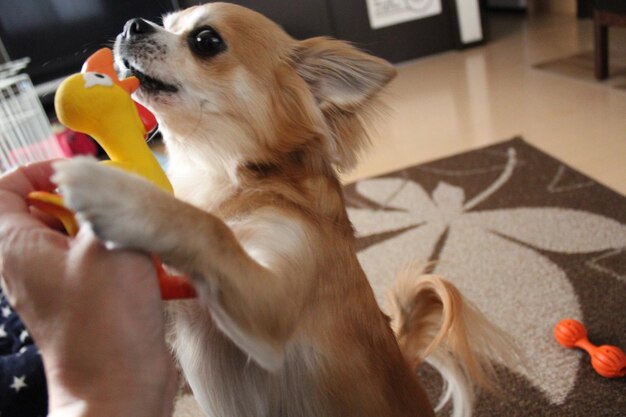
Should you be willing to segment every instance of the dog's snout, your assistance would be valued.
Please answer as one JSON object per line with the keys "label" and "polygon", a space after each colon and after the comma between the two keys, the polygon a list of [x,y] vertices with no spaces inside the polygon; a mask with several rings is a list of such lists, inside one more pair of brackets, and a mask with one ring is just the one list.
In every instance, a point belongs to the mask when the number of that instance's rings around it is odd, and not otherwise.
{"label": "dog's snout", "polygon": [[129,38],[149,34],[155,32],[154,27],[150,23],[143,19],[139,18],[129,20],[125,25],[124,30],[124,37]]}

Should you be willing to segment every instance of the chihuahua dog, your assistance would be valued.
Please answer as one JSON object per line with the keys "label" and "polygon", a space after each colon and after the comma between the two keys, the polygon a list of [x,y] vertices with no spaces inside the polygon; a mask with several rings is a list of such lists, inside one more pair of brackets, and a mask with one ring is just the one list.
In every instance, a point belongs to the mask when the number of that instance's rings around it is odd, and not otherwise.
{"label": "chihuahua dog", "polygon": [[[157,116],[169,157],[168,174],[175,189],[176,199],[136,176],[84,159],[57,162],[54,180],[82,224],[89,224],[100,239],[114,246],[157,254],[168,266],[189,276],[199,298],[170,304],[172,346],[195,397],[207,416],[338,417],[434,416],[433,408],[417,376],[416,366],[425,360],[441,372],[445,384],[443,402],[452,400],[455,416],[470,416],[475,385],[487,385],[493,370],[490,359],[507,349],[506,339],[475,310],[449,282],[434,276],[420,276],[420,269],[408,268],[397,281],[391,319],[382,313],[356,256],[354,230],[347,216],[337,171],[350,168],[368,141],[365,126],[380,91],[397,73],[389,63],[329,37],[296,41],[270,20],[245,8],[220,2],[195,7],[166,16],[162,27],[138,18],[128,22],[115,43],[116,64],[124,74],[137,76],[142,84],[135,97]],[[115,189],[116,193],[94,193],[95,189]]]}

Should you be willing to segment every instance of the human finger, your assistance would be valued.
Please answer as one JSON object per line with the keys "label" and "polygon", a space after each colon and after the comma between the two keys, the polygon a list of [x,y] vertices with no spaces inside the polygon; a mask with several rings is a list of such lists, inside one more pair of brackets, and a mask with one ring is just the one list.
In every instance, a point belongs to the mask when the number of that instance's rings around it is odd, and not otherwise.
{"label": "human finger", "polygon": [[[52,163],[55,161],[43,161],[20,167],[1,176],[0,177],[0,223],[5,223],[9,221],[15,221],[14,214],[25,214],[32,217],[30,223],[26,217],[22,220],[31,224],[29,226],[44,225],[29,214],[29,209],[26,200],[28,193],[39,190],[46,191],[50,191],[54,190],[55,186],[49,179],[53,172]],[[6,227],[6,223],[0,226],[0,233],[2,233],[2,229]]]}
{"label": "human finger", "polygon": [[30,213],[36,218],[48,227],[52,229],[62,233],[66,233],[63,223],[56,217],[52,216],[45,212],[31,205],[30,209]]}
{"label": "human finger", "polygon": [[53,191],[57,186],[49,180],[54,171],[52,165],[56,160],[48,160],[33,163],[21,166],[1,176],[0,177],[0,190],[4,190],[21,196],[26,197],[29,192],[36,191]]}

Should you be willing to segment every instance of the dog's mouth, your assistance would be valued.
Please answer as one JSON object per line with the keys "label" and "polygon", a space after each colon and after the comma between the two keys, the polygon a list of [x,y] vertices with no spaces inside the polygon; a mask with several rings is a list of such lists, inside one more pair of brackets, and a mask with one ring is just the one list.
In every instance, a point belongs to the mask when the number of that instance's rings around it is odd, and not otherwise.
{"label": "dog's mouth", "polygon": [[158,79],[148,75],[140,71],[129,63],[127,60],[122,60],[125,67],[125,75],[127,76],[131,75],[136,77],[140,82],[140,88],[141,88],[150,92],[159,92],[174,93],[178,92],[178,87],[174,85]]}

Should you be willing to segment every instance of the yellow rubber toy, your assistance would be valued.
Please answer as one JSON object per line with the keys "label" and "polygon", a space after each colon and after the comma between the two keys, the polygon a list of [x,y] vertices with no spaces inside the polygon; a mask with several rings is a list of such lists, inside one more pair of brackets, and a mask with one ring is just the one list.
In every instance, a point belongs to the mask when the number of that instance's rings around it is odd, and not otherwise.
{"label": "yellow rubber toy", "polygon": [[144,177],[165,190],[173,192],[172,187],[161,167],[145,142],[146,130],[139,116],[135,103],[130,96],[139,86],[139,82],[134,76],[120,81],[114,71],[112,51],[105,47],[92,55],[86,62],[81,73],[70,76],[60,85],[55,97],[55,108],[57,116],[63,124],[72,130],[85,133],[94,138],[106,152],[110,159],[104,163],[127,170]]}
{"label": "yellow rubber toy", "polygon": [[[139,82],[134,76],[120,81],[114,71],[112,51],[106,47],[95,53],[86,61],[81,73],[70,76],[60,85],[55,97],[55,107],[58,118],[67,127],[75,131],[86,133],[97,141],[109,156],[110,160],[102,163],[132,172],[145,178],[167,191],[173,192],[173,188],[158,162],[145,142],[146,128],[131,95],[139,86]],[[78,231],[78,226],[73,213],[63,205],[62,195],[38,191],[29,194],[29,201],[31,205],[60,220],[69,236],[74,236]],[[157,257],[153,255],[153,262],[157,273],[162,299],[167,300],[196,297],[196,293],[185,276],[169,275]]]}
{"label": "yellow rubber toy", "polygon": [[[173,188],[158,162],[145,142],[146,129],[138,112],[136,104],[130,96],[139,86],[139,82],[134,76],[120,81],[114,71],[112,50],[104,47],[89,57],[80,73],[72,75],[65,79],[58,89],[55,98],[55,110],[60,122],[74,131],[86,133],[97,141],[111,159],[102,163],[132,172],[149,180],[166,191],[173,192]],[[32,205],[58,218],[64,225],[68,234],[74,235],[78,229],[73,214],[62,205],[62,199],[58,195],[42,192],[34,192],[29,195],[29,200]]]}

